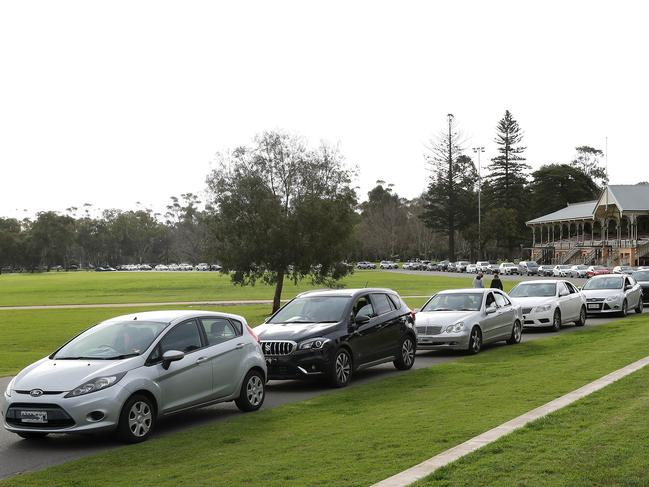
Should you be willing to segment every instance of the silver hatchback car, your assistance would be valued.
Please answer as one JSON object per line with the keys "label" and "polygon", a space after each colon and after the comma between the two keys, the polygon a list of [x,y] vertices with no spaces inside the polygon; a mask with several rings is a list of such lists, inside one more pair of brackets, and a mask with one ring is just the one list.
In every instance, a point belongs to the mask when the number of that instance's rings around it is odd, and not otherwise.
{"label": "silver hatchback car", "polygon": [[147,439],[153,431],[157,418],[188,409],[233,400],[242,411],[258,410],[264,402],[267,372],[264,356],[257,337],[241,316],[214,312],[187,310],[145,312],[113,318],[90,328],[71,340],[54,353],[25,368],[8,384],[0,409],[6,429],[25,438],[39,438],[51,433],[84,433],[115,429],[124,441],[133,443]]}

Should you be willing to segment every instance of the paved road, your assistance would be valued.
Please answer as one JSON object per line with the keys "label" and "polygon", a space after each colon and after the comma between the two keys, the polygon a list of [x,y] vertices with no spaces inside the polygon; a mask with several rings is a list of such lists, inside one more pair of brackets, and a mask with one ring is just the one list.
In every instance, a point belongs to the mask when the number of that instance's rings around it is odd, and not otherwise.
{"label": "paved road", "polygon": [[[119,447],[121,444],[109,435],[94,436],[52,435],[42,441],[26,441],[0,428],[0,478],[8,477],[18,473],[39,470],[96,453]],[[157,435],[166,435],[188,428],[230,419],[240,415],[237,408],[230,403],[188,412],[164,419],[158,424]],[[336,392],[317,383],[306,383],[295,381],[272,381],[269,385],[264,408],[266,409],[311,398],[323,394]],[[389,363],[357,373],[350,387],[355,387],[362,384],[408,372],[398,371]],[[418,352],[414,369],[424,368],[459,359],[463,354],[449,352],[435,352]],[[589,318],[585,329],[567,325],[560,333],[576,333],[593,326],[599,326],[614,320],[616,318]],[[554,333],[527,329],[523,336],[523,343],[553,335]],[[11,378],[0,378],[0,392],[4,390]],[[507,345],[502,344],[487,345],[482,353]]]}

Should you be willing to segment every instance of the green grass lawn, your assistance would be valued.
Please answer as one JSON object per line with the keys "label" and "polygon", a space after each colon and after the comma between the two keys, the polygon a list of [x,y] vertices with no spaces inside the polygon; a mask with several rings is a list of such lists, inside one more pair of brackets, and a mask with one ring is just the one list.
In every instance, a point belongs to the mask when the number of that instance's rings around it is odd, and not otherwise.
{"label": "green grass lawn", "polygon": [[[312,399],[234,418],[68,463],[37,473],[22,475],[0,482],[1,486],[91,485],[96,486],[130,485],[151,486],[201,485],[248,486],[253,485],[276,486],[364,486],[390,476],[646,355],[649,348],[649,316],[634,316],[629,318],[576,333],[558,335],[516,346],[502,346],[453,362],[393,376],[383,380],[321,395]],[[567,468],[577,461],[558,447],[552,465],[565,461]],[[523,468],[521,459],[513,454],[509,469]],[[481,479],[471,485],[483,484]],[[499,479],[494,472],[490,478]]]}
{"label": "green grass lawn", "polygon": [[[228,275],[211,272],[140,272],[125,273],[67,272],[52,272],[39,274],[0,274],[0,306],[71,304],[136,303],[179,301],[272,299],[274,288],[260,283],[254,286],[233,286]],[[346,288],[365,287],[389,287],[404,295],[430,295],[441,289],[471,286],[471,277],[452,277],[424,275],[413,275],[375,271],[357,271],[340,282]],[[284,284],[283,298],[288,299],[303,291],[314,288],[309,279],[296,284],[288,281]]]}
{"label": "green grass lawn", "polygon": [[591,395],[562,410],[536,421],[506,437],[437,471],[424,481],[418,482],[416,486],[472,486],[479,485],[554,486],[649,486],[649,439],[647,435],[647,418],[649,410],[649,369],[645,368]]}

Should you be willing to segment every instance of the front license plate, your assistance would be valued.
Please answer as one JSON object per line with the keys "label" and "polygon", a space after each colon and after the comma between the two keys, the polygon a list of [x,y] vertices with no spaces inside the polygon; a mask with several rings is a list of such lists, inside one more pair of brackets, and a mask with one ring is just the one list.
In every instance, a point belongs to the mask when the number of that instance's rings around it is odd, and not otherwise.
{"label": "front license plate", "polygon": [[598,304],[588,304],[588,309],[600,309],[600,305]]}
{"label": "front license plate", "polygon": [[47,412],[45,411],[28,410],[20,411],[20,416],[21,422],[26,423],[47,423],[48,421],[47,416]]}

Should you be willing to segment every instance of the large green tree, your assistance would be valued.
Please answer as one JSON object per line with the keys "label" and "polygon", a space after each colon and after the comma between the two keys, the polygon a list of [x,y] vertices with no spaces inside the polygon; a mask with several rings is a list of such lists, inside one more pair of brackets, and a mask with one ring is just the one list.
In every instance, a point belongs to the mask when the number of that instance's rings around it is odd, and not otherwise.
{"label": "large green tree", "polygon": [[605,167],[602,166],[601,160],[604,156],[604,154],[601,150],[588,146],[580,146],[576,148],[576,155],[571,164],[572,166],[588,176],[602,189],[608,182],[608,175]]}
{"label": "large green tree", "polygon": [[531,174],[533,179],[530,185],[531,205],[536,215],[548,214],[564,207],[569,203],[577,203],[596,199],[600,192],[600,188],[590,176],[578,168],[567,164],[551,164],[543,166]]}
{"label": "large green tree", "polygon": [[426,157],[432,172],[430,182],[424,197],[424,211],[421,217],[430,228],[446,235],[448,239],[448,259],[454,261],[456,253],[455,238],[458,230],[464,228],[477,213],[475,205],[475,189],[478,177],[474,164],[468,156],[463,155],[458,133],[453,116],[449,114],[448,123],[448,130],[439,134],[431,149],[431,153]]}
{"label": "large green tree", "polygon": [[273,310],[279,309],[285,275],[296,281],[310,275],[315,282],[331,283],[348,272],[348,267],[340,264],[351,252],[352,233],[355,216],[356,196],[351,186],[352,174],[336,149],[326,145],[310,150],[302,138],[279,132],[264,132],[256,137],[252,146],[239,148],[222,157],[219,166],[206,178],[210,194],[208,248],[237,284],[252,284],[259,279],[275,286]]}

